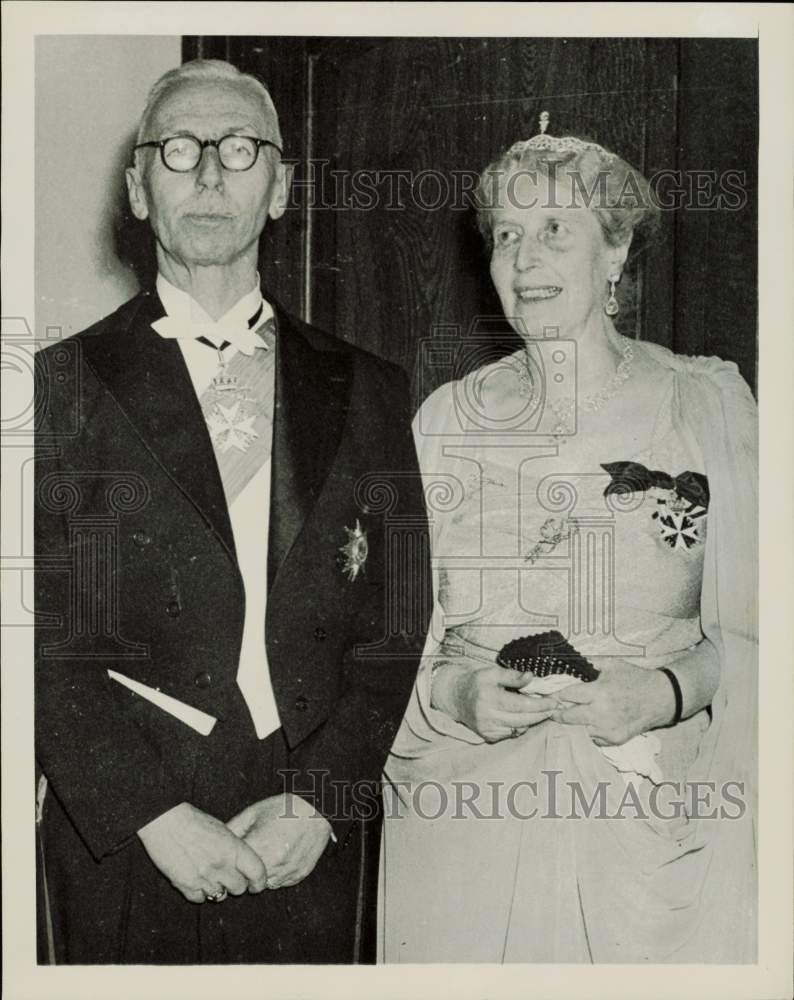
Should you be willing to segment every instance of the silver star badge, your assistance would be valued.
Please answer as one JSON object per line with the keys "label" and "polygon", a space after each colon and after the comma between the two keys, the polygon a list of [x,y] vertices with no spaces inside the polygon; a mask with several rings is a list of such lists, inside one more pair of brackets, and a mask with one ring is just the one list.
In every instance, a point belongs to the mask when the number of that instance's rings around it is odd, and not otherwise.
{"label": "silver star badge", "polygon": [[341,570],[346,573],[349,581],[353,581],[357,578],[359,571],[363,569],[368,556],[368,546],[366,532],[361,528],[358,518],[354,529],[345,528],[348,538],[347,543],[339,548],[344,557],[344,563]]}

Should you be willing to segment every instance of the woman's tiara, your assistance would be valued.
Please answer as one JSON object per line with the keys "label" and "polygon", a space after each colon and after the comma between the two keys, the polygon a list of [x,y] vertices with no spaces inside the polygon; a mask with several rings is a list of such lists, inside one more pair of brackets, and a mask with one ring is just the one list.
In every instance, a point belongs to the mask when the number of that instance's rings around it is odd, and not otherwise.
{"label": "woman's tiara", "polygon": [[611,153],[598,144],[585,141],[573,136],[567,136],[557,137],[546,134],[550,119],[548,111],[543,111],[539,117],[539,133],[529,139],[516,142],[508,152],[512,155],[519,155],[528,150],[581,153],[587,151],[596,152],[610,162],[616,158],[615,154]]}

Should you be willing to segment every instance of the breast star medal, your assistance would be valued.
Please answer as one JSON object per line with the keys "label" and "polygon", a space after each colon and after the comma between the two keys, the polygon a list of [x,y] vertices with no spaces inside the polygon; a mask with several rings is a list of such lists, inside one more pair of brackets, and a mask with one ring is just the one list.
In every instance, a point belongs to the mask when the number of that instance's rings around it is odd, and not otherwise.
{"label": "breast star medal", "polygon": [[363,569],[368,556],[368,545],[365,531],[361,527],[357,518],[354,529],[345,528],[348,538],[347,543],[339,548],[344,558],[344,563],[341,570],[346,573],[349,581],[353,581],[357,578],[359,571]]}

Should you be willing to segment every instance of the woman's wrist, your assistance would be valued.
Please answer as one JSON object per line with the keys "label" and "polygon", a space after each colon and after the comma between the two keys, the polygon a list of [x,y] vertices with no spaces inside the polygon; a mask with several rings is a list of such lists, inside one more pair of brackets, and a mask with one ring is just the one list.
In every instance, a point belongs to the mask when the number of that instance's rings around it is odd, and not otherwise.
{"label": "woman's wrist", "polygon": [[706,637],[688,650],[677,660],[667,665],[675,674],[681,689],[682,699],[682,718],[685,719],[710,705],[718,689],[721,671],[720,659],[717,647]]}
{"label": "woman's wrist", "polygon": [[720,669],[718,652],[709,640],[705,638],[674,661],[656,671],[659,696],[655,703],[656,713],[655,728],[671,726],[695,714],[710,704],[718,686]]}
{"label": "woman's wrist", "polygon": [[430,674],[430,704],[431,708],[441,711],[454,719],[455,715],[454,700],[454,687],[456,679],[460,672],[459,668],[452,660],[438,659],[433,662]]}
{"label": "woman's wrist", "polygon": [[670,726],[675,713],[675,698],[672,686],[667,676],[659,669],[655,669],[648,672],[648,679],[652,686],[652,692],[646,703],[648,714],[644,720],[643,731]]}
{"label": "woman's wrist", "polygon": [[674,700],[674,708],[673,713],[668,725],[676,725],[682,720],[683,712],[683,698],[681,686],[677,676],[673,670],[667,667],[660,668],[660,673],[666,677],[670,684]]}
{"label": "woman's wrist", "polygon": [[440,657],[432,663],[430,681],[430,707],[443,712],[456,722],[460,722],[463,713],[461,687],[473,672],[494,666],[486,662],[480,663],[460,658],[448,659]]}

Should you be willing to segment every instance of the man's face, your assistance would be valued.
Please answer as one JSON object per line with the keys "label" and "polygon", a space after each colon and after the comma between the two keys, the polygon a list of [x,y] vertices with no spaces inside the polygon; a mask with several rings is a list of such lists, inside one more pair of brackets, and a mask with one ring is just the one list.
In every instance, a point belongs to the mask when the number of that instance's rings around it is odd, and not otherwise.
{"label": "man's face", "polygon": [[[149,219],[157,239],[159,255],[164,253],[180,266],[230,266],[246,255],[256,257],[258,239],[269,216],[274,219],[283,214],[286,201],[285,169],[275,148],[262,146],[253,167],[245,171],[230,171],[222,168],[216,148],[206,147],[198,166],[186,173],[173,172],[163,165],[158,148],[139,150],[136,166],[127,170],[127,181],[132,211],[138,219]],[[226,80],[188,80],[166,93],[154,111],[144,140],[156,140],[187,133],[201,139],[219,139],[228,133],[267,138],[274,132],[258,94],[248,85]]]}

